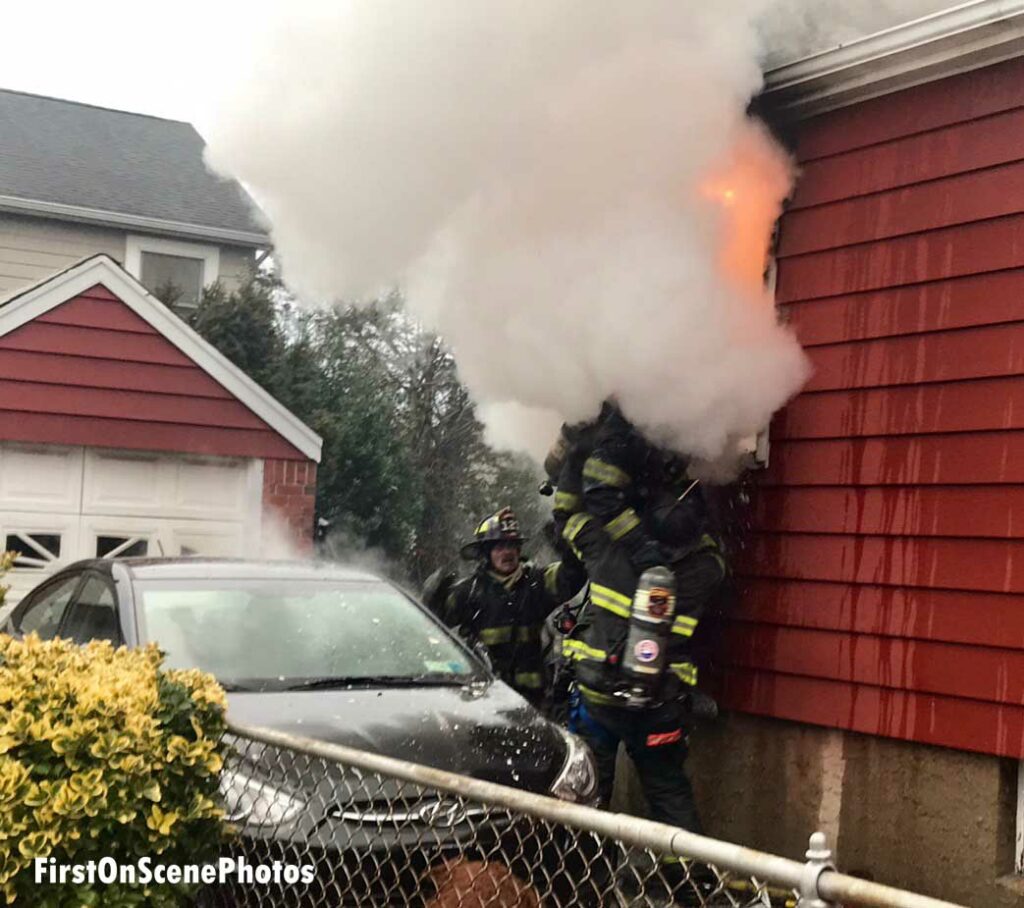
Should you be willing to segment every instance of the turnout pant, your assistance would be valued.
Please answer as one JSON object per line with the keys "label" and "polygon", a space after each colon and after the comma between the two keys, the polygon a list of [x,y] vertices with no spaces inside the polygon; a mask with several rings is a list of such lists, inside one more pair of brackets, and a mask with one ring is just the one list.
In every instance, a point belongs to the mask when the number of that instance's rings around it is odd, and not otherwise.
{"label": "turnout pant", "polygon": [[619,743],[623,743],[637,770],[642,787],[649,804],[653,820],[682,828],[695,833],[702,832],[691,783],[683,767],[689,750],[679,707],[674,703],[666,703],[648,710],[630,710],[615,706],[599,706],[583,700],[574,728],[587,742],[593,751],[597,765],[599,789],[602,807],[607,807],[610,802],[614,785],[616,760]]}

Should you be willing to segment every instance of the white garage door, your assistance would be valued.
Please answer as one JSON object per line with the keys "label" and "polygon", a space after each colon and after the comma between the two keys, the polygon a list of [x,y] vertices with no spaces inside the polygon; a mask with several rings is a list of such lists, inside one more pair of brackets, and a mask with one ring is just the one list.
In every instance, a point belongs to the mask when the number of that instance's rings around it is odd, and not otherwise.
{"label": "white garage door", "polygon": [[20,553],[17,568],[7,579],[11,587],[7,603],[15,601],[46,575],[80,558],[125,556],[198,554],[218,556],[239,556],[253,552],[258,542],[262,499],[262,462],[258,460],[164,455],[73,447],[35,446],[0,443],[0,544]]}

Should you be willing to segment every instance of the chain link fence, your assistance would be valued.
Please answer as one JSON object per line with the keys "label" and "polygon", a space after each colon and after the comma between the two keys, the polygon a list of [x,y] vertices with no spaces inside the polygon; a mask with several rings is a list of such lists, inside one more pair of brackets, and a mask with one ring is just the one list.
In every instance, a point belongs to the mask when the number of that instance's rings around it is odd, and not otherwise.
{"label": "chain link fence", "polygon": [[846,877],[831,870],[823,837],[815,836],[806,865],[702,837],[674,828],[341,747],[261,729],[235,728],[230,742],[234,751],[221,786],[237,833],[225,859],[235,863],[229,882],[203,891],[200,906],[310,906],[423,906],[427,908],[565,908],[572,906],[692,906],[700,908],[826,908],[837,904],[906,908],[957,908],[945,903]]}

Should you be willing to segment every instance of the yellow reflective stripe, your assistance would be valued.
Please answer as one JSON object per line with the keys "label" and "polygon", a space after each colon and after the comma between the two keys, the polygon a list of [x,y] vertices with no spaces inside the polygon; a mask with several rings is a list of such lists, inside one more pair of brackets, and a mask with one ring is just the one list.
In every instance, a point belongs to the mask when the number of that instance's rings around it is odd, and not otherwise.
{"label": "yellow reflective stripe", "polygon": [[576,556],[582,560],[582,554],[574,542],[575,538],[582,530],[593,518],[584,512],[580,512],[569,518],[563,531],[563,537],[568,543]]}
{"label": "yellow reflective stripe", "polygon": [[566,639],[563,643],[563,655],[577,660],[588,659],[599,661],[606,661],[608,655],[605,651],[592,647],[580,640]]}
{"label": "yellow reflective stripe", "polygon": [[573,515],[567,522],[562,535],[570,542],[579,534],[585,525],[593,519],[590,515],[581,512]]}
{"label": "yellow reflective stripe", "polygon": [[478,640],[485,645],[494,645],[511,642],[513,633],[513,627],[509,626],[503,627],[493,627],[480,629],[477,633]]}
{"label": "yellow reflective stripe", "polygon": [[516,634],[517,640],[521,642],[527,642],[541,639],[541,625],[529,625],[518,627]]}
{"label": "yellow reflective stripe", "polygon": [[630,610],[619,605],[596,594],[592,593],[591,598],[594,605],[609,611],[622,618],[627,619],[630,617]]}
{"label": "yellow reflective stripe", "polygon": [[584,477],[604,484],[620,488],[628,487],[633,480],[630,475],[618,467],[592,456],[585,463],[583,473]]}
{"label": "yellow reflective stripe", "polygon": [[548,566],[544,572],[544,583],[546,591],[553,596],[557,594],[558,590],[558,574],[561,567],[560,562],[555,562]]}
{"label": "yellow reflective stripe", "polygon": [[727,570],[726,563],[719,546],[718,542],[710,534],[704,533],[693,552],[705,552],[715,558],[724,576]]}
{"label": "yellow reflective stripe", "polygon": [[590,593],[592,602],[596,605],[624,618],[630,618],[632,602],[628,597],[610,588],[599,585],[591,582]]}
{"label": "yellow reflective stripe", "polygon": [[481,628],[477,634],[479,641],[485,645],[497,645],[511,642],[514,638],[522,642],[539,640],[541,635],[541,629],[539,625],[530,625],[517,627],[511,626]]}
{"label": "yellow reflective stripe", "polygon": [[591,586],[592,593],[598,593],[603,597],[628,609],[632,606],[632,601],[630,597],[614,589],[594,583]]}
{"label": "yellow reflective stripe", "polygon": [[582,503],[582,499],[579,494],[562,491],[557,491],[555,496],[554,505],[554,509],[563,511],[574,512],[578,511]]}
{"label": "yellow reflective stripe", "polygon": [[715,539],[708,533],[703,533],[694,551],[699,551],[711,548],[717,548],[718,545]]}
{"label": "yellow reflective stripe", "polygon": [[688,661],[681,663],[672,663],[669,667],[678,678],[685,684],[692,686],[697,685],[698,670],[696,666]]}
{"label": "yellow reflective stripe", "polygon": [[680,615],[675,618],[672,629],[672,633],[686,637],[692,637],[698,624],[698,620],[688,616]]}
{"label": "yellow reflective stripe", "polygon": [[597,691],[582,684],[577,685],[581,693],[586,699],[597,705],[615,705],[617,701],[613,696]]}
{"label": "yellow reflective stripe", "polygon": [[522,672],[514,674],[514,683],[520,687],[535,688],[540,688],[543,682],[541,674],[537,672]]}
{"label": "yellow reflective stripe", "polygon": [[641,523],[640,519],[633,508],[627,508],[605,525],[605,529],[609,534],[613,540],[617,541],[634,529]]}

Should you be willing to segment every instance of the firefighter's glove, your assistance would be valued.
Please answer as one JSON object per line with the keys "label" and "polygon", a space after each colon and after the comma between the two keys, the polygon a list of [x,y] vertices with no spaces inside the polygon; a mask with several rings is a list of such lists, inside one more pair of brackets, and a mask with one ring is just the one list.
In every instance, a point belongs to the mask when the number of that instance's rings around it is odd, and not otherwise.
{"label": "firefighter's glove", "polygon": [[718,717],[719,711],[717,702],[709,695],[698,690],[690,690],[681,699],[682,706],[686,714],[694,719],[712,721]]}
{"label": "firefighter's glove", "polygon": [[646,540],[631,552],[630,559],[632,565],[638,576],[648,569],[655,567],[664,567],[667,562],[667,558],[660,545],[651,540]]}

